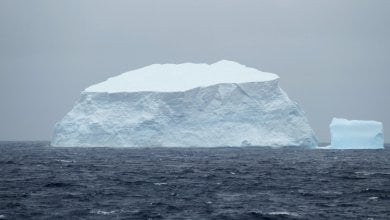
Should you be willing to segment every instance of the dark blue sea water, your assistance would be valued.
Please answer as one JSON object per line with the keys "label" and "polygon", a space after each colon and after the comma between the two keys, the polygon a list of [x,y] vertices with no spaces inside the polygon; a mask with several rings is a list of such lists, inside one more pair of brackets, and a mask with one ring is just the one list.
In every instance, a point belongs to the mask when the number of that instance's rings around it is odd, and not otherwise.
{"label": "dark blue sea water", "polygon": [[50,148],[46,142],[0,142],[0,219],[390,219],[390,149],[380,150],[312,150],[296,148],[273,149],[269,148],[144,148],[140,149],[118,148]]}

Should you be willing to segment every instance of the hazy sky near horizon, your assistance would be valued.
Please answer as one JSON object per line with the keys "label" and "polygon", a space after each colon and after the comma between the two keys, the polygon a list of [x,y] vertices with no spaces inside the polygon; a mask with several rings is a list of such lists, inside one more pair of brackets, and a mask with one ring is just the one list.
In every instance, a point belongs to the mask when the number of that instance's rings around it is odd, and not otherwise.
{"label": "hazy sky near horizon", "polygon": [[385,141],[390,143],[390,133],[386,133],[386,128],[390,126],[390,0],[247,0],[163,0],[159,1],[145,0],[134,1],[120,0],[65,0],[61,1],[43,0],[0,0],[0,140],[50,140],[54,126],[72,107],[82,90],[89,86],[126,71],[155,63],[181,63],[185,62],[212,63],[222,59],[231,60],[268,72],[277,73],[281,78],[281,86],[306,112],[310,122],[321,142],[329,142],[329,123],[333,117],[345,117],[351,119],[368,119],[382,121],[385,126]]}

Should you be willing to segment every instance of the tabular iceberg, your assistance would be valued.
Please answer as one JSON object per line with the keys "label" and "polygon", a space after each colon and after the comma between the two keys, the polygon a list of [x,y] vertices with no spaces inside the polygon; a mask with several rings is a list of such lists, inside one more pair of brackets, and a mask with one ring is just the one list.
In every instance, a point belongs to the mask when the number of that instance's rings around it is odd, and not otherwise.
{"label": "tabular iceberg", "polygon": [[330,124],[331,138],[331,145],[328,147],[331,149],[383,149],[384,145],[383,126],[381,122],[373,121],[350,120],[344,119],[334,118]]}
{"label": "tabular iceberg", "polygon": [[230,146],[294,146],[317,147],[317,140],[303,112],[295,102],[291,101],[283,90],[278,86],[279,77],[274,74],[259,71],[231,61],[221,61],[210,65],[206,64],[156,64],[122,74],[90,87],[81,93],[81,97],[74,107],[55,127],[51,146],[87,146],[136,147],[207,147]]}

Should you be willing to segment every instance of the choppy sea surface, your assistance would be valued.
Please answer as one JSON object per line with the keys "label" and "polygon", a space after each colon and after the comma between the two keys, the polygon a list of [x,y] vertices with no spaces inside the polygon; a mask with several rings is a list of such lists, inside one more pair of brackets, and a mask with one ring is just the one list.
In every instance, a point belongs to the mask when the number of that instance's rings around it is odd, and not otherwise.
{"label": "choppy sea surface", "polygon": [[50,147],[48,142],[0,142],[0,219],[390,219],[390,147],[383,150],[327,150],[292,148],[273,149],[269,148],[79,148],[58,148]]}

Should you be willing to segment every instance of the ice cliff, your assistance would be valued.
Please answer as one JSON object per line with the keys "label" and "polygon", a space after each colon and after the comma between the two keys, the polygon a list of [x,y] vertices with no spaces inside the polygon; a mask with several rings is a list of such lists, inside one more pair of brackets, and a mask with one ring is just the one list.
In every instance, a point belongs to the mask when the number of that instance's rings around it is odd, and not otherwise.
{"label": "ice cliff", "polygon": [[331,140],[331,145],[327,148],[334,149],[384,149],[384,144],[383,125],[381,122],[373,121],[351,120],[344,119],[338,118],[334,118],[330,124]]}
{"label": "ice cliff", "polygon": [[290,100],[286,94],[278,85],[279,78],[276,74],[262,72],[231,61],[221,61],[210,65],[206,64],[156,64],[122,74],[90,87],[83,91],[80,98],[73,108],[55,127],[51,146],[86,146],[135,147],[207,147],[230,146],[298,146],[313,147],[317,146],[317,140],[304,113],[296,103]]}

